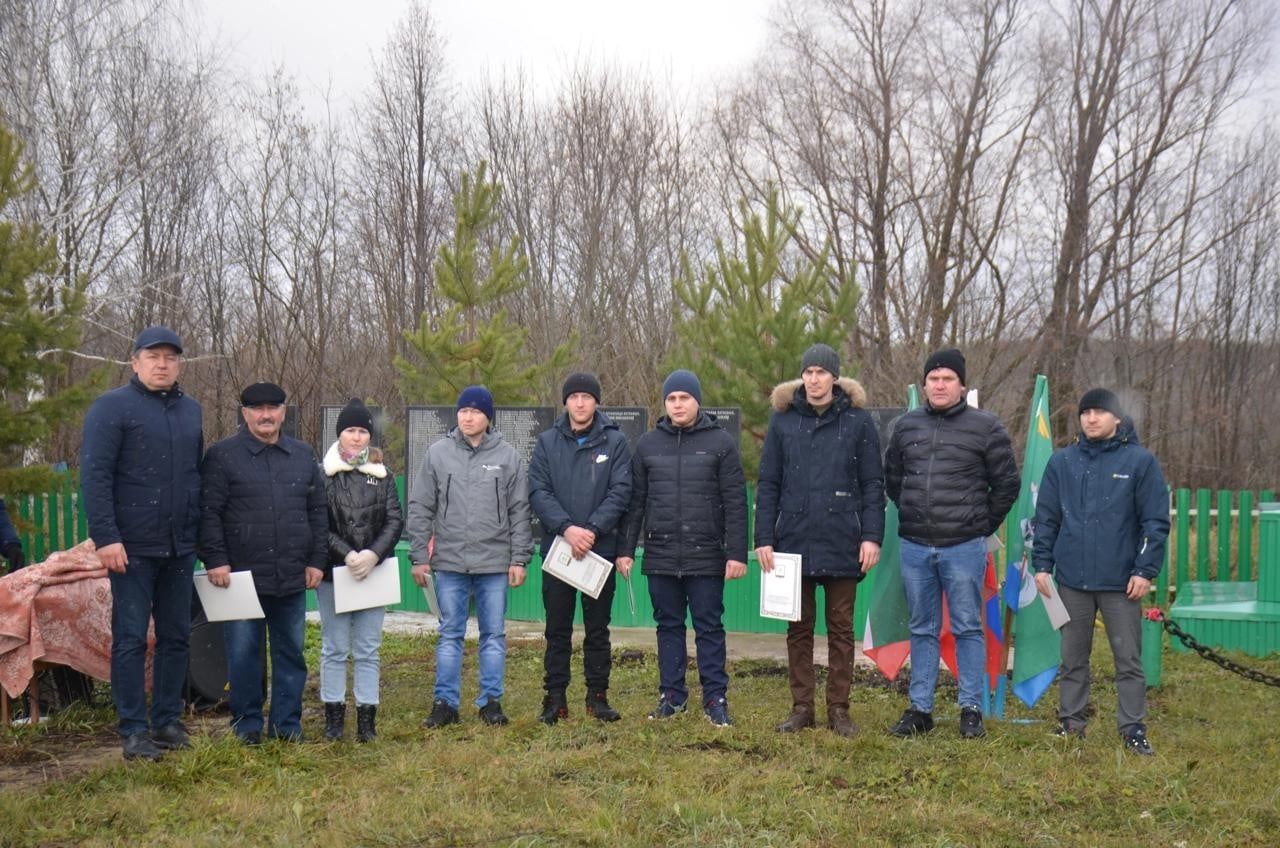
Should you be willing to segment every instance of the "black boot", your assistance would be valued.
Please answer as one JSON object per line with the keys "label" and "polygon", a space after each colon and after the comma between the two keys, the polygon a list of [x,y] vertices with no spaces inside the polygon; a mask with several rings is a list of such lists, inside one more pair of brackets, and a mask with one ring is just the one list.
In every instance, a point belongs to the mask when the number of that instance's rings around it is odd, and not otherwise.
{"label": "black boot", "polygon": [[326,702],[324,706],[325,716],[325,739],[332,741],[336,741],[342,738],[344,730],[346,703],[330,703]]}
{"label": "black boot", "polygon": [[357,741],[363,743],[373,741],[376,737],[376,716],[377,706],[357,704]]}
{"label": "black boot", "polygon": [[538,718],[539,721],[547,725],[553,725],[560,720],[568,717],[567,700],[563,691],[549,692],[544,698],[542,711]]}
{"label": "black boot", "polygon": [[585,706],[586,712],[601,721],[610,722],[618,721],[621,717],[617,710],[608,703],[606,690],[596,690],[588,693]]}

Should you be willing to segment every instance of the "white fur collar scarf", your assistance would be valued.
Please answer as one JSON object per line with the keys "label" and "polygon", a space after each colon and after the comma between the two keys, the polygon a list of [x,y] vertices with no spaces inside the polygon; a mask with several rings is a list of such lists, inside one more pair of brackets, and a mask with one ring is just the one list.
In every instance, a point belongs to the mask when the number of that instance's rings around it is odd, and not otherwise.
{"label": "white fur collar scarf", "polygon": [[352,466],[342,459],[338,447],[338,443],[336,440],[327,451],[323,460],[323,468],[326,475],[331,477],[343,472],[356,471],[378,478],[386,478],[387,470],[381,462],[368,461],[358,467]]}

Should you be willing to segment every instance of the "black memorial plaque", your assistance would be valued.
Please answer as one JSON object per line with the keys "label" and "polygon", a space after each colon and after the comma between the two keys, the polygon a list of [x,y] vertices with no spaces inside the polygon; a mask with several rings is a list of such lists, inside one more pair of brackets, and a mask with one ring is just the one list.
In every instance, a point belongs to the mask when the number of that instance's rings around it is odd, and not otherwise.
{"label": "black memorial plaque", "polygon": [[411,406],[406,408],[406,436],[405,440],[406,462],[405,471],[407,492],[419,470],[423,456],[430,445],[444,437],[456,426],[456,408],[450,404],[438,406]]}
{"label": "black memorial plaque", "polygon": [[492,427],[501,433],[507,442],[514,446],[527,465],[531,459],[532,454],[538,435],[554,423],[558,411],[551,407],[508,407],[500,406],[495,408],[495,419]]}
{"label": "black memorial plaque", "polygon": [[734,439],[735,444],[740,445],[741,429],[741,407],[720,407],[702,406],[701,410],[715,417],[717,421]]}
{"label": "black memorial plaque", "polygon": [[601,411],[605,413],[619,428],[627,438],[629,447],[634,451],[634,447],[639,438],[648,428],[648,409],[641,407],[616,407],[610,408],[600,407]]}

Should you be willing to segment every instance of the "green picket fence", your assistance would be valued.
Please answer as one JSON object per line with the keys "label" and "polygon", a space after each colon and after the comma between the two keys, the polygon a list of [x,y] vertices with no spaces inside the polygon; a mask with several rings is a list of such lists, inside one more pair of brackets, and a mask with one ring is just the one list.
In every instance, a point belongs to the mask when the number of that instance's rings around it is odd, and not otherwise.
{"label": "green picket fence", "polygon": [[[1176,489],[1171,496],[1171,534],[1166,555],[1166,565],[1158,579],[1154,602],[1162,607],[1172,600],[1179,586],[1191,581],[1248,581],[1255,580],[1259,531],[1258,503],[1276,501],[1275,491]],[[29,562],[40,562],[54,551],[67,549],[88,537],[86,520],[80,508],[77,477],[70,472],[59,474],[53,486],[44,493],[6,500],[11,514],[16,518]],[[760,573],[752,554],[746,578],[725,585],[725,628],[737,632],[785,633],[786,623],[758,616]],[[637,567],[628,594],[626,581],[620,580],[613,607],[613,622],[620,626],[651,626],[653,619],[646,583]],[[535,558],[526,584],[510,593],[508,617],[517,620],[540,620],[544,617],[541,598],[541,571]],[[402,542],[397,551],[402,569],[403,602],[392,609],[425,612],[427,602],[409,577],[408,544]],[[865,621],[868,592],[859,592],[855,613],[855,634],[861,635]],[[818,611],[818,632],[826,632],[821,602]],[[997,553],[997,575],[1003,577],[1002,551]],[[396,479],[403,500],[405,483],[401,474]],[[748,487],[749,504],[753,502],[754,488]],[[1001,537],[1014,530],[1007,527]]]}
{"label": "green picket fence", "polygon": [[24,497],[4,499],[8,510],[18,530],[29,563],[42,562],[50,553],[71,548],[88,537],[87,521],[79,503],[78,478],[67,471],[57,475],[54,484],[45,492]]}
{"label": "green picket fence", "polygon": [[1259,537],[1258,504],[1277,500],[1275,491],[1188,489],[1182,488],[1172,492],[1171,535],[1166,551],[1166,565],[1156,583],[1155,604],[1163,607],[1176,595],[1177,587],[1191,581],[1204,582],[1255,581]]}

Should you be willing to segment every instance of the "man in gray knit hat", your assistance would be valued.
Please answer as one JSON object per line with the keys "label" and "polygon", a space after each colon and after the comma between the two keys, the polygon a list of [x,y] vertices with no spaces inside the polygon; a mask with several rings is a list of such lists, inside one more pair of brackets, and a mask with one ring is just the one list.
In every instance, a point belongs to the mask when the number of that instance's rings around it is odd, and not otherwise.
{"label": "man in gray knit hat", "polygon": [[766,573],[774,568],[774,550],[801,555],[801,619],[789,625],[787,634],[789,678],[793,704],[791,714],[777,727],[780,732],[795,732],[815,725],[815,675],[813,657],[817,586],[823,589],[828,635],[828,668],[826,702],[828,726],[841,737],[852,737],[857,730],[849,715],[849,698],[854,662],[853,614],[857,584],[878,561],[884,529],[885,498],[879,438],[874,422],[864,407],[867,396],[858,381],[840,377],[839,355],[830,346],[820,343],[812,345],[802,356],[800,378],[780,383],[770,397],[773,409],[762,451],[756,505],[755,541],[757,558]]}

